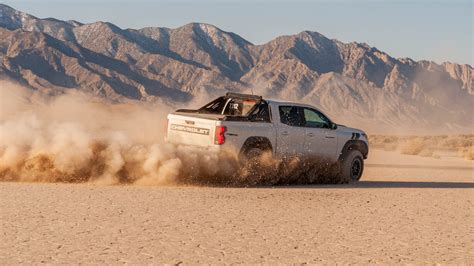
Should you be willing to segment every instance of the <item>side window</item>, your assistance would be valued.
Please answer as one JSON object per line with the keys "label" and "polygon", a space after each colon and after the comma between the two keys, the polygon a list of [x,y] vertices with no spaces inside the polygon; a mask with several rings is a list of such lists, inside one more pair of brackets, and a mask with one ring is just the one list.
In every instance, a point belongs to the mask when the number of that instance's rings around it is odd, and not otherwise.
{"label": "side window", "polygon": [[328,118],[326,117],[321,113],[313,109],[305,108],[304,109],[305,126],[307,127],[320,128],[328,128],[330,127],[330,123]]}
{"label": "side window", "polygon": [[249,117],[251,121],[264,122],[270,122],[270,114],[269,110],[268,105],[266,102],[263,102],[259,104],[249,116]]}
{"label": "side window", "polygon": [[279,107],[280,119],[281,123],[291,126],[302,126],[304,125],[301,113],[300,108],[296,106],[281,106]]}

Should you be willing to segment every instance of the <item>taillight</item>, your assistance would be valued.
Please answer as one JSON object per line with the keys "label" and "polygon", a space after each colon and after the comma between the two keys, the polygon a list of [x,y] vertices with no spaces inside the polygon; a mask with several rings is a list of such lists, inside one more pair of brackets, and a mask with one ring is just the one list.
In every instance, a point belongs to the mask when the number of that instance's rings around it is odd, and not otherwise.
{"label": "taillight", "polygon": [[216,126],[215,131],[215,143],[216,145],[220,145],[224,144],[225,140],[225,135],[224,135],[226,131],[226,127],[224,126]]}

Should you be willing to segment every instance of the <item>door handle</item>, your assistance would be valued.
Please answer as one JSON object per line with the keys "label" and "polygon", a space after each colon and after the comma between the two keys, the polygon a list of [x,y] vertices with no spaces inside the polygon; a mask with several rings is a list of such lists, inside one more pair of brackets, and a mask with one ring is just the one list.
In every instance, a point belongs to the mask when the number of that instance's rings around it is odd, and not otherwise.
{"label": "door handle", "polygon": [[290,134],[286,131],[282,131],[280,134],[285,136]]}
{"label": "door handle", "polygon": [[312,137],[314,136],[314,133],[307,133],[307,136]]}
{"label": "door handle", "polygon": [[334,138],[336,137],[332,136],[325,136],[325,138],[335,139]]}

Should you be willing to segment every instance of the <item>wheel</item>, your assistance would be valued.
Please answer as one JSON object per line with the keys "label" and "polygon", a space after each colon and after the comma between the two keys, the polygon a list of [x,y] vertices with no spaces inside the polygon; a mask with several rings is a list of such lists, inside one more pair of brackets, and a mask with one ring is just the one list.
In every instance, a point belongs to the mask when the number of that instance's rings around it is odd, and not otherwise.
{"label": "wheel", "polygon": [[363,173],[364,167],[364,161],[363,156],[361,152],[357,150],[349,150],[342,160],[341,165],[339,176],[340,182],[343,183],[355,182],[359,181]]}
{"label": "wheel", "polygon": [[247,149],[244,155],[246,160],[249,161],[260,158],[262,156],[263,152],[260,148],[250,148],[248,149]]}
{"label": "wheel", "polygon": [[271,185],[278,181],[275,178],[275,167],[274,163],[271,158],[271,150],[264,150],[258,147],[251,147],[246,150],[242,155],[241,160],[241,170],[239,173],[241,174],[240,178],[245,184],[250,186],[261,185]]}

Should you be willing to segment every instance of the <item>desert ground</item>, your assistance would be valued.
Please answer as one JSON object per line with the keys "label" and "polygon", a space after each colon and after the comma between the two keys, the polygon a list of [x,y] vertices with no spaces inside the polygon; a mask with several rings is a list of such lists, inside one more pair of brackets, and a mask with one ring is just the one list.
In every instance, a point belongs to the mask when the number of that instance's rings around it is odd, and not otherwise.
{"label": "desert ground", "polygon": [[210,263],[329,263],[472,263],[474,259],[474,218],[473,214],[474,190],[474,162],[448,155],[437,158],[403,155],[395,152],[372,150],[362,181],[355,185],[322,185],[240,188],[184,186],[112,186],[81,184],[0,182],[1,237],[0,246],[0,263],[4,265],[18,263],[128,263],[132,264],[159,263],[181,264]]}

